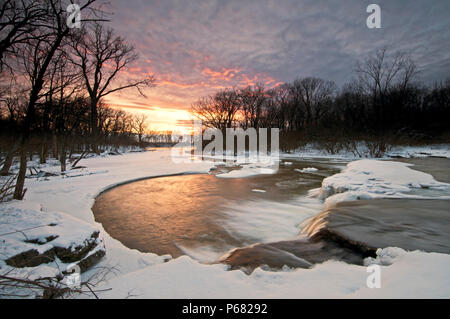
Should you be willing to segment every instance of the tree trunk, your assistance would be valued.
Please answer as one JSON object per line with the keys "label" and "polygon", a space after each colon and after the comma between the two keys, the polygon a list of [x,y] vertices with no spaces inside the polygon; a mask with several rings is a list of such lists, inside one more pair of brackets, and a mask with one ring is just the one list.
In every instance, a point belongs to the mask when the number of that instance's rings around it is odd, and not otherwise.
{"label": "tree trunk", "polygon": [[44,133],[43,141],[41,146],[40,157],[40,162],[41,164],[45,164],[46,163],[46,159],[48,154],[47,135],[48,134]]}
{"label": "tree trunk", "polygon": [[17,144],[14,144],[13,148],[8,152],[6,158],[5,157],[5,162],[0,173],[1,176],[7,176],[9,173],[9,171],[13,161],[14,154],[17,150]]}
{"label": "tree trunk", "polygon": [[58,159],[58,148],[57,137],[55,133],[53,133],[52,138],[52,154],[53,158]]}
{"label": "tree trunk", "polygon": [[61,168],[61,172],[65,172],[66,170],[66,154],[65,143],[65,139],[63,136],[61,140],[60,151],[60,158]]}
{"label": "tree trunk", "polygon": [[91,96],[90,117],[91,132],[92,144],[92,151],[97,154],[99,153],[98,148],[98,119],[98,109],[97,111],[98,100],[94,97]]}
{"label": "tree trunk", "polygon": [[24,195],[24,194],[23,190],[25,181],[27,165],[26,146],[24,142],[23,144],[20,151],[20,167],[18,176],[15,188],[14,196],[13,198],[17,200],[22,200]]}
{"label": "tree trunk", "polygon": [[40,164],[45,164],[46,162],[46,142],[44,141],[41,147],[41,150],[39,156],[40,154]]}
{"label": "tree trunk", "polygon": [[23,189],[25,181],[27,164],[26,153],[26,147],[29,142],[30,134],[36,117],[35,110],[36,103],[39,99],[39,95],[44,85],[44,79],[49,65],[52,60],[55,53],[60,46],[63,39],[69,34],[70,30],[69,27],[62,32],[57,34],[55,41],[51,45],[39,69],[35,64],[34,66],[36,74],[37,75],[34,81],[30,94],[23,126],[23,131],[20,144],[21,148],[20,161],[20,167],[15,190],[14,199],[22,200],[24,194]]}

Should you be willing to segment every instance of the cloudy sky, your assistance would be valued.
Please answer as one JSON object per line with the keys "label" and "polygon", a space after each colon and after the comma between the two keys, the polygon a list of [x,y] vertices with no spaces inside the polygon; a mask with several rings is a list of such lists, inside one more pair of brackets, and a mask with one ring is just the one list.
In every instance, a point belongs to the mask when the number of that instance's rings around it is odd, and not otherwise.
{"label": "cloudy sky", "polygon": [[[157,80],[157,87],[148,90],[146,99],[128,91],[112,98],[109,102],[136,111],[146,111],[155,129],[169,128],[178,120],[187,119],[190,104],[200,97],[226,87],[240,87],[260,82],[270,87],[294,79],[299,76],[314,76],[334,80],[339,86],[352,79],[355,62],[366,57],[379,48],[387,47],[392,51],[410,51],[421,71],[421,80],[428,84],[450,77],[450,0],[394,0],[387,1],[341,0],[190,0],[111,0],[110,5],[113,12],[110,25],[136,47],[141,59],[130,71],[134,76],[153,74]],[[366,8],[371,3],[377,3],[381,8],[382,29],[369,29],[366,25]]]}

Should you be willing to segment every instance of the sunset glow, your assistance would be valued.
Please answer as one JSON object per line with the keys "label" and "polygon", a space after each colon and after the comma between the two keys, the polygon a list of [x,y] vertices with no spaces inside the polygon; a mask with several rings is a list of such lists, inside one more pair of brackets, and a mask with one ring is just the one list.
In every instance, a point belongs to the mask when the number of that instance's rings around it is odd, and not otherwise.
{"label": "sunset glow", "polygon": [[192,117],[188,110],[180,108],[165,107],[155,106],[137,105],[126,104],[127,100],[122,100],[118,98],[116,99],[112,99],[108,101],[109,105],[114,108],[119,108],[134,114],[145,114],[148,119],[149,130],[154,131],[174,131],[186,132],[188,128],[182,122],[192,119]]}
{"label": "sunset glow", "polygon": [[[299,76],[316,76],[329,79],[341,86],[351,80],[355,62],[382,46],[395,46],[411,52],[419,67],[424,70],[420,78],[427,84],[445,78],[445,71],[448,67],[449,51],[443,50],[436,57],[434,49],[448,42],[448,32],[435,32],[431,38],[427,32],[410,32],[408,26],[414,25],[416,30],[426,31],[429,25],[440,21],[436,27],[445,30],[448,25],[444,1],[425,8],[418,4],[410,4],[408,14],[390,14],[390,12],[403,12],[401,2],[384,3],[383,28],[373,31],[366,27],[366,5],[363,1],[344,4],[340,1],[286,1],[281,5],[271,1],[261,3],[257,6],[239,1],[211,1],[191,3],[183,1],[112,1],[109,8],[115,13],[109,24],[131,44],[135,46],[140,60],[123,73],[123,77],[137,78],[150,75],[154,75],[156,87],[146,90],[146,97],[139,96],[136,91],[128,90],[107,100],[111,104],[149,115],[150,126],[156,129],[171,129],[178,120],[184,121],[190,118],[188,111],[192,103],[201,97],[225,88],[243,87],[260,83],[270,88],[293,80]],[[428,59],[430,55],[437,58]]]}
{"label": "sunset glow", "polygon": [[107,103],[114,108],[120,108],[135,113],[143,113],[147,115],[149,119],[149,124],[152,130],[164,131],[171,130],[186,130],[183,126],[182,122],[194,119],[189,111],[191,104],[201,97],[214,93],[215,91],[231,87],[242,87],[251,86],[260,83],[268,87],[274,87],[284,83],[264,74],[247,74],[238,69],[226,69],[214,70],[208,67],[200,67],[194,71],[199,78],[199,81],[185,81],[181,77],[168,74],[161,74],[153,73],[150,68],[146,69],[142,67],[133,67],[126,71],[123,77],[133,78],[136,74],[145,75],[154,75],[156,79],[155,86],[145,90],[145,96],[141,96],[137,91],[130,90],[107,98]]}

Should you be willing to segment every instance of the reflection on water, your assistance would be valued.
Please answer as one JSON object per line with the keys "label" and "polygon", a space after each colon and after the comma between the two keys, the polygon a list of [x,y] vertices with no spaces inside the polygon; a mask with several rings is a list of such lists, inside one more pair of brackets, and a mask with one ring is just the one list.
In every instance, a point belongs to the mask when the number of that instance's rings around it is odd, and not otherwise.
{"label": "reflection on water", "polygon": [[[363,255],[354,251],[353,246],[358,245],[371,248],[392,246],[429,251],[450,252],[448,229],[450,223],[448,205],[450,201],[424,200],[376,200],[342,203],[319,214],[324,206],[316,199],[307,196],[309,190],[320,187],[323,178],[337,173],[345,166],[346,162],[323,159],[319,160],[312,159],[303,161],[288,160],[281,163],[277,174],[235,179],[224,179],[209,175],[188,175],[154,178],[123,185],[101,194],[96,200],[93,209],[96,220],[101,223],[109,234],[130,248],[161,255],[169,254],[175,257],[186,254],[202,262],[213,262],[234,248],[245,247],[225,256],[222,260],[237,268],[243,265],[251,269],[262,264],[277,266],[284,264],[294,267],[307,267],[310,263],[322,262],[331,258],[362,265]],[[409,162],[418,165],[418,169],[431,173],[439,180],[448,179],[448,160],[430,159]],[[305,237],[299,236],[300,226],[304,221],[304,232],[310,235],[325,228],[334,235],[329,238],[322,236],[319,242],[305,241]],[[441,196],[436,190],[416,189],[411,194],[422,196]],[[233,168],[219,167],[216,173]],[[301,170],[312,167],[317,169],[306,172]],[[337,233],[341,238],[336,242]],[[346,240],[351,244],[342,245]]]}
{"label": "reflection on water", "polygon": [[[210,175],[190,175],[163,177],[135,182],[117,187],[100,195],[94,204],[93,209],[96,220],[101,223],[109,234],[131,248],[159,254],[170,254],[175,257],[186,253],[201,261],[212,261],[234,247],[240,247],[259,242],[265,242],[295,238],[299,232],[298,225],[305,219],[319,212],[322,204],[317,201],[306,197],[308,190],[319,187],[324,176],[329,176],[339,171],[335,164],[329,163],[314,164],[309,161],[305,162],[296,161],[291,165],[281,165],[277,174],[238,179],[223,179]],[[313,166],[320,170],[315,174],[301,173],[294,170]]]}

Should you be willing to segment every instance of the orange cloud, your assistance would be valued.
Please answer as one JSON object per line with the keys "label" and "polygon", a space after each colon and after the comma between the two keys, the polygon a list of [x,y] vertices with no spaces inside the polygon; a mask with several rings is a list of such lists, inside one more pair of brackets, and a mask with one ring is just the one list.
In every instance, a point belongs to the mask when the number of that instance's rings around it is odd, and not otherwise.
{"label": "orange cloud", "polygon": [[156,87],[145,89],[145,97],[140,96],[136,90],[129,90],[112,95],[106,100],[115,107],[122,108],[134,113],[146,113],[157,130],[171,130],[181,125],[186,124],[192,119],[188,110],[191,104],[203,96],[207,96],[219,90],[232,87],[240,88],[262,83],[268,88],[275,87],[282,83],[264,73],[257,73],[234,66],[221,66],[213,56],[204,56],[199,53],[193,53],[194,59],[189,67],[173,68],[172,61],[163,59],[159,64],[149,65],[156,62],[145,58],[141,63],[137,63],[124,70],[122,74],[122,79],[144,77],[155,73]]}
{"label": "orange cloud", "polygon": [[229,81],[237,74],[241,72],[241,70],[234,68],[228,69],[224,68],[223,67],[221,71],[214,71],[208,67],[203,69],[201,73],[205,76],[213,79],[214,80],[218,80]]}
{"label": "orange cloud", "polygon": [[203,83],[201,83],[185,84],[173,81],[165,80],[156,81],[158,85],[165,85],[174,87],[179,88],[184,88],[182,89],[197,87],[205,86],[205,84]]}

